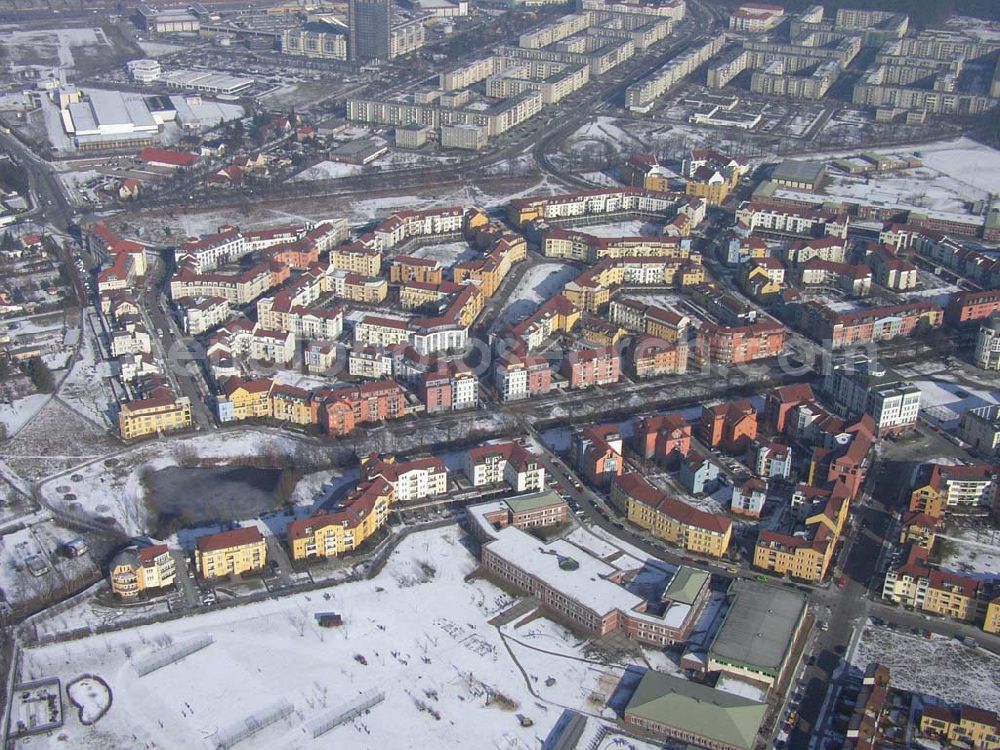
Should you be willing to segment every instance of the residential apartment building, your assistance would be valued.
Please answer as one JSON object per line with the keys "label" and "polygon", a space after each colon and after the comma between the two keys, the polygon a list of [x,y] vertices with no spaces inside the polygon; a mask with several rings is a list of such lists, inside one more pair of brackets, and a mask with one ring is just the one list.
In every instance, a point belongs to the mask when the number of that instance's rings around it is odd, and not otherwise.
{"label": "residential apartment building", "polygon": [[263,570],[267,560],[267,551],[265,539],[257,527],[251,526],[211,535],[197,537],[194,556],[196,569],[202,578],[208,580],[229,576],[239,576],[244,574]]}
{"label": "residential apartment building", "polygon": [[973,358],[973,362],[981,369],[992,371],[1000,371],[1000,313],[996,313],[984,321],[978,332]]}
{"label": "residential apartment building", "polygon": [[617,478],[611,486],[610,500],[621,512],[625,513],[629,521],[647,530],[671,544],[682,548],[690,552],[715,558],[721,558],[726,554],[732,537],[732,521],[723,515],[708,513],[669,496],[652,486],[646,479],[635,473],[628,473]]}
{"label": "residential apartment building", "polygon": [[505,402],[525,399],[548,393],[552,387],[552,371],[547,360],[541,357],[511,352],[497,360],[494,371],[494,380],[498,397]]}
{"label": "residential apartment building", "polygon": [[569,351],[564,357],[560,367],[560,372],[569,382],[569,387],[573,389],[583,389],[595,386],[617,383],[620,378],[620,357],[613,347]]}
{"label": "residential apartment building", "polygon": [[363,483],[340,502],[335,510],[293,521],[287,527],[288,543],[292,559],[296,561],[337,557],[357,549],[385,525],[388,515],[388,509],[394,499],[393,487],[380,477]]}
{"label": "residential apartment building", "polygon": [[699,327],[695,341],[695,360],[700,364],[712,363],[724,366],[742,364],[778,356],[783,352],[787,333],[785,327],[780,323],[770,318],[766,318],[748,325],[735,326],[721,325],[706,321]]}
{"label": "residential apartment building", "polygon": [[990,512],[997,507],[1000,484],[1000,467],[986,464],[962,465],[924,464],[919,469],[910,498],[909,509],[942,518],[951,513]]}
{"label": "residential apartment building", "polygon": [[845,484],[837,482],[830,494],[819,495],[814,503],[806,507],[803,522],[789,533],[782,531],[762,530],[755,545],[753,567],[779,575],[788,575],[794,578],[815,583],[821,582],[828,572],[849,511],[849,488]]}
{"label": "residential apartment building", "polygon": [[538,458],[518,442],[511,441],[480,446],[469,450],[466,455],[464,471],[474,487],[493,485],[505,482],[516,492],[539,492],[545,488],[545,468]]}
{"label": "residential apartment building", "polygon": [[865,358],[855,358],[850,361],[835,367],[824,379],[824,390],[829,394],[837,412],[850,419],[856,419],[867,413],[873,418],[879,436],[898,434],[914,428],[917,422],[921,403],[921,392],[917,387],[886,368]]}
{"label": "residential apartment building", "polygon": [[176,580],[176,564],[166,545],[154,545],[142,548],[130,547],[117,554],[109,566],[109,581],[112,593],[123,599],[135,599],[146,591],[166,588],[174,585]]}
{"label": "residential apartment building", "polygon": [[124,441],[189,428],[192,424],[190,401],[187,396],[175,397],[165,386],[160,386],[145,397],[123,403],[119,407],[118,422],[119,432]]}
{"label": "residential apartment building", "polygon": [[1000,290],[991,291],[961,292],[952,294],[945,309],[944,318],[945,322],[953,326],[959,326],[976,321],[985,320],[1000,312]]}
{"label": "residential apartment building", "polygon": [[396,501],[405,503],[445,494],[448,489],[448,470],[441,459],[434,457],[421,458],[400,462],[393,455],[381,456],[373,454],[361,460],[362,478],[369,481],[380,479],[391,486]]}
{"label": "residential apartment building", "polygon": [[940,327],[943,320],[943,310],[933,302],[912,301],[896,305],[868,308],[847,312],[839,312],[810,300],[798,306],[796,311],[799,328],[815,340],[821,342],[829,342],[836,349],[854,344],[885,341]]}
{"label": "residential apartment building", "polygon": [[758,423],[758,415],[752,404],[747,399],[702,407],[702,412],[697,427],[698,437],[711,448],[720,448],[734,454],[743,454],[757,437]]}
{"label": "residential apartment building", "polygon": [[958,436],[975,449],[988,455],[1000,455],[1000,405],[987,405],[968,410],[962,414],[958,429]]}
{"label": "residential apartment building", "polygon": [[688,369],[689,347],[685,340],[668,341],[655,336],[641,335],[635,337],[623,352],[626,369],[634,377],[641,380],[673,374],[684,374]]}
{"label": "residential apartment building", "polygon": [[639,418],[635,428],[634,442],[638,453],[647,459],[654,458],[669,465],[673,465],[691,450],[692,427],[680,413],[673,413]]}
{"label": "residential apartment building", "polygon": [[984,592],[979,581],[973,578],[930,567],[927,562],[928,551],[919,546],[911,545],[904,564],[887,569],[882,593],[883,597],[895,603],[901,603],[917,610],[968,622],[978,621],[986,604],[982,599]]}
{"label": "residential apartment building", "polygon": [[625,467],[623,455],[623,440],[617,425],[591,426],[580,430],[574,436],[577,468],[589,483],[599,487],[609,486],[615,478],[621,476]]}

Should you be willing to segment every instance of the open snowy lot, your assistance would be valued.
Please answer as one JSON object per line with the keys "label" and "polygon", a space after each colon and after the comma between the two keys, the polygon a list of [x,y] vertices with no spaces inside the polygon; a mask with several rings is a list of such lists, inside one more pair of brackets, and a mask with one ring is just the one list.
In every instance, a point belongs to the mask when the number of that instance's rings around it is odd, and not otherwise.
{"label": "open snowy lot", "polygon": [[[967,216],[970,202],[988,198],[987,190],[976,186],[975,181],[968,180],[968,173],[952,172],[961,175],[959,179],[937,168],[923,167],[894,174],[876,176],[871,178],[843,175],[832,175],[824,190],[825,194],[836,200],[865,202],[879,205],[894,206],[920,211],[932,209],[937,213],[943,213]],[[939,163],[936,155],[929,155],[934,163]]]}
{"label": "open snowy lot", "polygon": [[7,49],[10,61],[16,67],[49,67],[72,68],[77,62],[76,57],[83,49],[87,55],[103,47],[110,48],[109,43],[101,29],[87,28],[68,28],[63,29],[13,30],[7,29],[3,31],[3,45]]}
{"label": "open snowy lot", "polygon": [[497,329],[508,323],[517,322],[531,314],[545,301],[559,292],[565,284],[580,273],[580,269],[576,266],[560,262],[546,262],[531,268],[521,279],[492,325]]}
{"label": "open snowy lot", "polygon": [[0,458],[14,474],[27,481],[37,480],[53,473],[108,454],[120,445],[118,440],[108,435],[105,431],[58,400],[50,399],[35,417],[12,439],[0,445]]}
{"label": "open snowy lot", "polygon": [[968,647],[954,639],[935,635],[930,639],[881,626],[865,624],[851,662],[862,674],[869,663],[878,662],[890,668],[893,685],[903,689],[933,695],[948,702],[967,703],[992,711],[1000,710],[1000,658],[982,649]]}
{"label": "open snowy lot", "polygon": [[328,180],[360,174],[363,170],[364,166],[330,161],[322,161],[298,173],[290,180],[291,182],[321,180]]}
{"label": "open snowy lot", "polygon": [[637,220],[630,220],[630,221],[583,225],[574,228],[580,231],[594,236],[608,238],[615,238],[635,236],[658,236],[663,228],[653,223]]}
{"label": "open snowy lot", "polygon": [[1000,579],[1000,530],[987,526],[955,525],[949,527],[946,533],[938,535],[945,554],[941,564],[944,568],[986,580]]}
{"label": "open snowy lot", "polygon": [[[224,736],[249,719],[263,717],[279,695],[292,708],[276,707],[274,714],[287,714],[240,742],[239,748],[296,748],[461,747],[517,749],[537,748],[566,706],[598,716],[621,671],[593,663],[582,655],[583,646],[560,628],[542,620],[498,629],[488,621],[511,605],[512,598],[488,582],[464,578],[475,569],[475,559],[465,547],[462,532],[452,527],[412,535],[399,546],[378,578],[164,623],[25,651],[20,679],[60,675],[65,683],[87,672],[105,680],[114,694],[109,712],[89,728],[71,714],[60,732],[32,739],[32,747],[103,749],[109,747],[214,748]],[[367,712],[338,724],[335,717],[361,695],[374,700]],[[326,629],[317,626],[316,613],[335,612],[343,616],[343,626]],[[160,655],[166,665],[139,676]],[[314,737],[311,727],[327,723],[329,731]],[[522,728],[517,715],[532,719],[535,725]],[[198,645],[202,647],[181,659],[171,658]]]}
{"label": "open snowy lot", "polygon": [[406,253],[413,257],[437,260],[444,266],[449,267],[460,261],[479,257],[481,254],[472,249],[467,242],[461,241],[430,244],[419,247]]}

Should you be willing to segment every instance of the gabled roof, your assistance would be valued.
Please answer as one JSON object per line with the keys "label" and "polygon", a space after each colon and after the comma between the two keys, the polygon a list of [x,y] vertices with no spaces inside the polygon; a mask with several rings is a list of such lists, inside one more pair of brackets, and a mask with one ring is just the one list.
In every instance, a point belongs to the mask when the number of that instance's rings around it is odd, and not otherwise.
{"label": "gabled roof", "polygon": [[767,709],[765,704],[658,671],[649,670],[644,675],[626,708],[626,714],[674,728],[688,734],[747,750],[753,747]]}

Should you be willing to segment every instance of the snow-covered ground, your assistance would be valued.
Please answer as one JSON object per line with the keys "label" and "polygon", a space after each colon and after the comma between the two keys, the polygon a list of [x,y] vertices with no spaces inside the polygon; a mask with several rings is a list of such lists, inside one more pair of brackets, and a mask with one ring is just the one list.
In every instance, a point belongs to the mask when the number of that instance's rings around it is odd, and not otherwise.
{"label": "snow-covered ground", "polygon": [[50,397],[46,394],[34,394],[16,400],[10,403],[0,403],[0,421],[3,425],[8,437],[15,434],[38,412]]}
{"label": "snow-covered ground", "polygon": [[905,690],[928,694],[949,702],[969,704],[993,711],[1000,710],[1000,657],[982,649],[967,647],[955,639],[935,635],[930,639],[885,627],[865,624],[850,662],[863,674],[869,663],[878,662],[890,668],[893,685]]}
{"label": "snow-covered ground", "polygon": [[494,327],[498,328],[506,324],[519,321],[532,313],[545,301],[560,291],[566,283],[580,273],[579,267],[559,262],[546,262],[533,267],[522,277],[494,322]]}
{"label": "snow-covered ground", "polygon": [[3,33],[3,44],[11,51],[10,58],[15,66],[29,66],[46,65],[49,61],[61,68],[71,68],[75,65],[74,48],[85,48],[92,49],[100,45],[107,46],[108,42],[102,30],[93,28],[62,28],[64,29],[14,30],[7,29]]}
{"label": "snow-covered ground", "polygon": [[946,533],[937,535],[942,548],[948,552],[946,558],[942,560],[942,567],[961,573],[972,575],[985,580],[1000,579],[1000,530],[992,528],[978,527],[971,528],[963,526],[959,528],[949,528]]}
{"label": "snow-covered ground", "polygon": [[424,245],[405,254],[415,257],[436,260],[446,267],[450,267],[458,261],[476,257],[480,254],[475,251],[465,241],[456,241],[437,244]]}
{"label": "snow-covered ground", "polygon": [[613,238],[633,236],[658,236],[663,228],[655,224],[638,220],[630,220],[628,221],[586,225],[575,227],[579,231],[599,237]]}
{"label": "snow-covered ground", "polygon": [[[843,175],[832,175],[824,189],[825,194],[836,200],[857,201],[879,205],[895,206],[920,211],[932,209],[937,213],[968,215],[968,207],[971,202],[987,198],[988,190],[976,186],[975,181],[969,181],[967,173],[954,169],[951,174],[945,173],[939,166],[948,162],[944,159],[929,155],[938,168],[925,167],[914,169],[891,175],[880,175],[869,178]],[[955,174],[962,175],[959,179],[954,178]]]}
{"label": "snow-covered ground", "polygon": [[322,161],[296,174],[290,181],[292,182],[303,181],[328,180],[360,174],[363,170],[364,166],[330,161]]}
{"label": "snow-covered ground", "polygon": [[[621,668],[593,663],[584,657],[583,646],[558,626],[538,619],[497,629],[488,621],[509,606],[512,598],[485,580],[463,580],[477,566],[455,527],[413,534],[399,546],[377,578],[164,623],[25,650],[20,679],[59,675],[66,682],[85,672],[102,677],[113,691],[113,706],[93,727],[85,727],[70,713],[61,731],[32,739],[32,746],[86,750],[110,747],[212,748],[226,728],[259,714],[278,695],[293,705],[293,712],[240,743],[240,748],[310,747],[469,747],[519,750],[538,747],[566,706],[596,717],[621,674]],[[330,717],[361,694],[377,692],[385,697],[367,712],[314,739],[308,723]],[[140,678],[134,665],[166,649],[177,648],[211,635],[213,643]],[[330,611],[343,615],[343,626],[320,629],[313,616]],[[534,726],[522,727],[517,714],[533,719]]]}

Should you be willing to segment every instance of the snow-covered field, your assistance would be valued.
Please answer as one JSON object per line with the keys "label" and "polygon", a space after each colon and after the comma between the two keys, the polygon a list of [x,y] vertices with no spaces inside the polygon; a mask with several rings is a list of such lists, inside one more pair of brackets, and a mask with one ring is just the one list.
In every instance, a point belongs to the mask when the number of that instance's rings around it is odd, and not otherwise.
{"label": "snow-covered field", "polygon": [[985,580],[1000,579],[1000,532],[995,528],[972,527],[951,528],[944,534],[939,534],[937,538],[944,541],[942,548],[950,552],[942,562],[942,567],[961,573],[972,575]]}
{"label": "snow-covered field", "polygon": [[494,324],[495,328],[523,319],[532,313],[545,301],[560,291],[566,283],[580,273],[579,267],[559,262],[546,262],[531,268],[521,279],[495,320]]}
{"label": "snow-covered field", "polygon": [[322,161],[298,173],[290,180],[291,182],[321,180],[328,180],[360,174],[363,170],[363,166],[330,161]]}
{"label": "snow-covered field", "polygon": [[955,639],[935,635],[930,639],[885,627],[866,624],[862,632],[851,662],[862,674],[869,663],[878,662],[890,668],[893,685],[902,689],[932,695],[948,702],[966,703],[992,711],[1000,710],[1000,658],[982,649],[969,648]]}
{"label": "snow-covered field", "polygon": [[[518,750],[538,747],[566,706],[598,716],[622,670],[592,663],[583,656],[583,646],[559,627],[540,619],[499,629],[488,622],[512,602],[510,596],[483,580],[464,581],[476,564],[455,527],[413,534],[398,547],[377,579],[186,618],[177,621],[26,650],[20,679],[59,675],[66,682],[85,672],[104,678],[114,694],[110,711],[91,728],[69,713],[62,731],[32,739],[32,747],[102,749],[108,747],[213,748],[224,730],[258,714],[279,695],[293,706],[293,712],[240,743],[239,748],[290,748],[467,747]],[[385,697],[367,712],[314,738],[308,723],[330,717],[361,694],[379,693]],[[209,636],[215,642],[140,678],[134,665],[159,652]],[[320,629],[313,616],[329,610],[343,615],[343,626]],[[517,714],[533,719],[533,727],[521,727]]]}
{"label": "snow-covered field", "polygon": [[38,412],[50,397],[46,394],[34,394],[16,400],[10,403],[0,403],[0,421],[3,425],[8,437],[15,434]]}
{"label": "snow-covered field", "polygon": [[658,236],[662,228],[654,224],[638,220],[630,220],[621,222],[587,225],[576,227],[579,231],[599,237],[613,238],[633,236]]}
{"label": "snow-covered field", "polygon": [[70,69],[75,65],[74,48],[84,48],[91,49],[101,46],[107,46],[108,42],[101,29],[89,28],[66,28],[64,29],[12,30],[8,29],[3,32],[3,44],[10,52],[11,62],[16,66],[26,66],[51,65]]}
{"label": "snow-covered field", "polygon": [[[968,215],[968,203],[987,198],[987,191],[968,180],[968,174],[955,170],[951,174],[962,174],[959,180],[937,168],[924,167],[905,171],[895,175],[881,175],[870,178],[841,175],[832,176],[825,188],[825,194],[836,200],[861,201],[878,205],[896,206],[921,211],[932,209],[937,213]],[[946,164],[946,161],[931,157],[935,163]]]}
{"label": "snow-covered field", "polygon": [[414,257],[437,260],[445,267],[449,267],[460,261],[476,257],[481,255],[475,251],[465,241],[458,241],[425,245],[408,252],[406,254]]}

